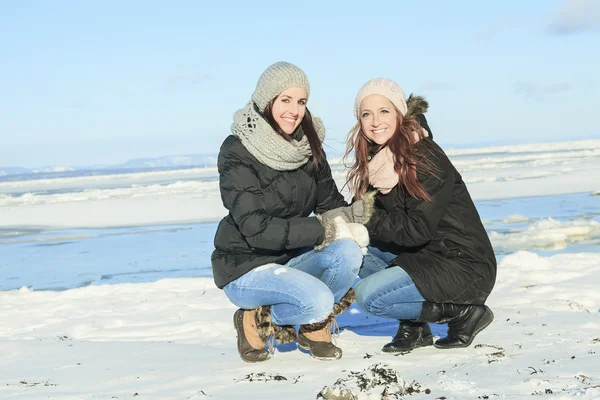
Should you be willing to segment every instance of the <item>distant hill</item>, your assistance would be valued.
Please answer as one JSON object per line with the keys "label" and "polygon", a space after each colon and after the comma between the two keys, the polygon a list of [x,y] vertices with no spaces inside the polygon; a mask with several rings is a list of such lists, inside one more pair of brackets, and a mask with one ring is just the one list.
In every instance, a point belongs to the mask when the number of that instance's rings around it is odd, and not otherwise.
{"label": "distant hill", "polygon": [[3,176],[21,174],[29,173],[32,171],[28,169],[20,167],[0,167],[0,176]]}
{"label": "distant hill", "polygon": [[184,167],[216,165],[217,160],[216,156],[196,155],[178,155],[174,156],[166,156],[155,158],[145,158],[129,160],[123,164],[121,164],[122,168],[155,168]]}
{"label": "distant hill", "polygon": [[184,155],[164,156],[153,158],[142,158],[129,160],[122,164],[106,165],[78,166],[66,166],[62,165],[46,166],[38,168],[8,167],[0,167],[0,177],[16,175],[41,174],[48,174],[62,172],[114,170],[122,169],[127,170],[131,169],[140,170],[163,169],[170,169],[196,167],[212,166],[216,165],[217,155],[202,155],[192,154],[190,155]]}

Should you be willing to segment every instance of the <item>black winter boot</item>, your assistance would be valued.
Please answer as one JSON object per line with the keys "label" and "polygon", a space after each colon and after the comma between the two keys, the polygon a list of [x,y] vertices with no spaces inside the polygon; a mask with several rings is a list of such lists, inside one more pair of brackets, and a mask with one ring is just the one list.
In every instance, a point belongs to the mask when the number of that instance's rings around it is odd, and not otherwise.
{"label": "black winter boot", "polygon": [[302,325],[300,328],[298,336],[298,346],[305,350],[309,350],[313,357],[322,360],[329,360],[340,359],[342,356],[342,350],[332,343],[331,326],[333,320],[333,315],[330,315],[325,321],[317,323]]}
{"label": "black winter boot", "polygon": [[434,343],[435,347],[445,349],[469,347],[477,334],[490,325],[494,318],[492,311],[486,305],[462,305],[447,303],[436,303],[424,302],[421,314],[416,321],[425,322],[448,323],[448,333],[447,337],[440,339]]}
{"label": "black winter boot", "polygon": [[454,311],[456,316],[448,323],[448,333],[447,337],[440,339],[435,342],[435,347],[443,349],[460,348],[470,346],[473,340],[477,334],[490,325],[494,318],[492,311],[486,305],[463,305]]}
{"label": "black winter boot", "polygon": [[398,330],[395,336],[391,342],[383,346],[382,351],[389,353],[398,353],[409,352],[416,348],[421,347],[429,346],[433,345],[433,339],[431,330],[428,323],[409,321],[411,320],[400,320]]}

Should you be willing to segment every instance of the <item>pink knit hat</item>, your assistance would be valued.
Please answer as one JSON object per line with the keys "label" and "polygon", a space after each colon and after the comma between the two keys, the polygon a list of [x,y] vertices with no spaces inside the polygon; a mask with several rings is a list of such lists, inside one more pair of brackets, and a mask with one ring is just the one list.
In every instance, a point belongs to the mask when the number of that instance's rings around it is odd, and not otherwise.
{"label": "pink knit hat", "polygon": [[362,86],[356,97],[354,107],[354,114],[358,120],[359,119],[360,105],[364,98],[370,95],[376,94],[384,96],[390,100],[402,114],[402,116],[405,116],[408,110],[404,92],[400,86],[390,79],[384,78],[376,78],[370,80]]}

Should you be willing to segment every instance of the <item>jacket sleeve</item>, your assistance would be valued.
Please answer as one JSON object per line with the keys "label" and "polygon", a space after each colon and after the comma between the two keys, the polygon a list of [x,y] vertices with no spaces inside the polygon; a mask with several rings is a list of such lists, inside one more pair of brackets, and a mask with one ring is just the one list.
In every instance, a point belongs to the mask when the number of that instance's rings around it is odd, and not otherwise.
{"label": "jacket sleeve", "polygon": [[315,208],[315,213],[320,214],[326,211],[340,207],[343,207],[348,205],[344,199],[343,195],[338,191],[337,186],[333,178],[330,166],[326,159],[324,158],[321,163],[317,176],[317,202]]}
{"label": "jacket sleeve", "polygon": [[[398,201],[399,206],[389,212],[381,208],[376,207],[372,218],[366,226],[372,239],[373,239],[403,247],[416,247],[426,244],[432,239],[452,197],[455,181],[453,169],[446,166],[441,170],[436,172],[437,177],[432,174],[420,179],[421,184],[431,198],[431,202],[415,199],[406,193],[404,201]],[[396,191],[400,197],[405,189]]]}
{"label": "jacket sleeve", "polygon": [[316,245],[323,241],[323,229],[316,217],[302,217],[287,219],[273,217],[268,214],[264,203],[262,190],[255,170],[249,165],[242,162],[220,154],[218,163],[220,192],[224,206],[228,209],[236,225],[250,246],[256,248],[281,251]]}

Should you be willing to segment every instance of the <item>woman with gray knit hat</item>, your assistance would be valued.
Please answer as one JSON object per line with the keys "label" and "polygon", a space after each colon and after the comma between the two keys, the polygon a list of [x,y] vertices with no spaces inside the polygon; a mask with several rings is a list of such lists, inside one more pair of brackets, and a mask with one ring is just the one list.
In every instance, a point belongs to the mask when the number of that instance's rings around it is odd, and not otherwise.
{"label": "woman with gray knit hat", "polygon": [[[234,315],[238,349],[242,359],[248,362],[266,361],[271,353],[264,348],[268,337],[275,338],[280,344],[297,340],[300,347],[310,351],[312,356],[319,359],[339,359],[343,352],[332,343],[330,330],[334,315],[346,310],[354,298],[351,288],[357,276],[368,241],[368,234],[363,224],[369,219],[369,203],[360,201],[349,207],[337,189],[322,147],[325,130],[321,120],[312,116],[306,106],[310,89],[306,74],[295,65],[279,61],[267,68],[260,77],[250,103],[233,115],[232,134],[223,142],[218,159],[219,181],[222,200],[229,213],[219,224],[214,240],[215,249],[212,255],[213,276],[217,285],[239,309]],[[296,332],[294,325],[300,325],[300,331]]]}
{"label": "woman with gray knit hat", "polygon": [[[484,303],[494,286],[496,275],[496,260],[492,246],[465,184],[460,175],[441,148],[428,135],[419,122],[429,106],[423,98],[411,95],[407,101],[401,88],[392,80],[380,78],[368,81],[358,92],[353,110],[358,122],[349,135],[347,153],[354,152],[355,160],[348,174],[348,180],[358,197],[371,189],[376,191],[374,212],[367,226],[371,241],[360,275],[365,278],[355,286],[356,302],[368,313],[401,321],[398,330],[392,342],[384,346],[383,351],[394,353],[410,351],[415,348],[434,344],[438,348],[449,349],[469,346],[476,335],[493,321],[493,313]],[[434,342],[428,323],[448,323],[448,336]]]}

